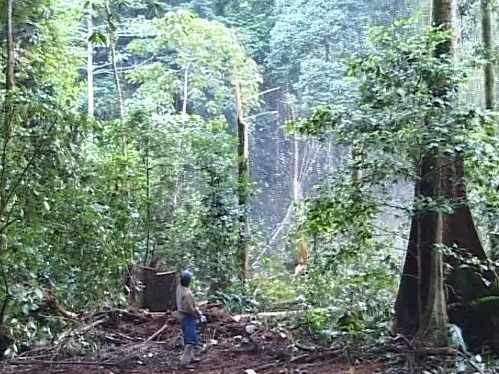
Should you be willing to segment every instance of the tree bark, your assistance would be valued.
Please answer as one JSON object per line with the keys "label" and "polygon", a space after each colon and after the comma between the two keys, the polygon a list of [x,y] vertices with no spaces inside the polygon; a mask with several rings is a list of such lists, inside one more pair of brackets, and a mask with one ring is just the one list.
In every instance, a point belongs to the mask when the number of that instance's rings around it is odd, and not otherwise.
{"label": "tree bark", "polygon": [[90,7],[87,22],[87,34],[88,38],[87,43],[87,101],[88,117],[93,118],[95,113],[94,86],[94,75],[93,48],[93,44],[91,40],[94,30],[93,18],[92,16],[91,9]]}
{"label": "tree bark", "polygon": [[[426,306],[425,310],[419,309],[420,319],[416,337],[416,341],[418,345],[430,345],[439,347],[448,345],[447,330],[447,325],[448,321],[446,295],[444,288],[444,278],[443,269],[444,265],[442,249],[436,246],[443,246],[444,228],[444,218],[442,212],[432,213],[436,220],[435,224],[433,246],[430,250],[429,256],[430,260],[428,291],[426,302]],[[438,159],[435,159],[435,169],[433,174],[435,194],[438,199],[441,195],[441,166]]]}
{"label": "tree bark", "polygon": [[7,56],[6,79],[6,90],[11,91],[15,86],[14,70],[15,64],[14,44],[13,27],[13,0],[7,0],[6,9],[6,24],[7,46]]}
{"label": "tree bark", "polygon": [[184,75],[183,94],[182,113],[184,115],[188,114],[187,113],[188,93],[188,88],[189,70],[189,66],[186,66],[184,70]]}
{"label": "tree bark", "polygon": [[482,42],[486,55],[487,61],[484,67],[484,83],[485,105],[486,109],[494,110],[496,105],[496,97],[494,56],[493,35],[492,16],[491,3],[490,5],[491,0],[480,0],[481,12],[481,22]]}
{"label": "tree bark", "polygon": [[[7,245],[5,231],[8,226],[9,217],[8,206],[9,202],[8,169],[8,151],[12,136],[13,126],[13,117],[14,107],[12,94],[15,88],[15,65],[16,61],[15,57],[14,38],[14,23],[13,18],[14,0],[7,0],[5,8],[7,44],[7,61],[5,83],[4,115],[3,140],[1,161],[0,188],[0,225],[1,229],[0,242],[0,253],[5,252]],[[5,272],[3,263],[0,263],[1,273],[5,289],[5,297],[0,308],[0,340],[5,343],[9,340],[3,331],[4,319],[8,304],[11,298],[7,276]],[[0,347],[0,355],[2,355],[8,344]]]}
{"label": "tree bark", "polygon": [[[428,211],[416,212],[412,219],[410,234],[403,272],[395,307],[396,311],[394,329],[409,337],[427,338],[430,344],[438,345],[443,344],[442,330],[445,319],[442,311],[445,300],[444,290],[448,292],[447,302],[464,306],[487,292],[487,288],[479,276],[473,270],[460,268],[457,259],[450,257],[441,259],[434,249],[435,242],[441,241],[445,246],[461,248],[464,255],[484,260],[486,256],[478,236],[467,202],[464,169],[464,160],[459,155],[453,158],[441,157],[437,155],[426,154],[420,163],[415,191],[415,199],[428,198],[435,200],[440,196],[455,206],[453,212],[442,216],[436,212]],[[455,5],[453,0],[433,0],[432,26],[453,30],[453,24]],[[438,46],[435,52],[437,56],[453,55],[455,47],[455,37],[451,40]],[[467,318],[461,313],[452,313],[446,308],[451,321],[462,326],[467,323]],[[443,278],[441,268],[443,260],[453,268],[446,280],[446,288],[440,285]],[[434,95],[442,95],[448,88],[445,83]],[[434,334],[424,333],[437,327],[439,331]]]}
{"label": "tree bark", "polygon": [[237,116],[238,138],[238,179],[239,189],[238,193],[239,207],[239,241],[238,245],[239,249],[240,271],[240,280],[244,283],[248,277],[249,267],[248,245],[249,235],[248,204],[248,192],[250,179],[249,168],[249,127],[244,117],[239,83],[236,84],[236,104]]}
{"label": "tree bark", "polygon": [[[15,67],[16,61],[15,56],[13,14],[14,0],[8,0],[5,7],[7,44],[7,61],[5,81],[4,119],[3,128],[3,138],[1,162],[0,183],[0,225],[3,229],[8,223],[8,209],[9,195],[8,170],[9,172],[8,159],[9,147],[12,139],[13,127],[13,118],[14,106],[12,94],[15,88]],[[3,239],[0,236],[0,252],[4,249],[5,244]]]}
{"label": "tree bark", "polygon": [[106,9],[108,26],[109,42],[110,54],[111,58],[111,62],[117,97],[120,121],[121,125],[122,135],[122,153],[125,160],[128,158],[128,143],[126,131],[125,126],[127,116],[122,87],[119,75],[117,63],[116,42],[116,36],[114,31],[113,18],[109,1],[106,1]]}
{"label": "tree bark", "polygon": [[146,183],[146,249],[144,259],[144,266],[147,262],[149,257],[150,251],[151,226],[152,222],[151,207],[152,204],[151,199],[151,190],[150,165],[149,134],[147,134],[145,141],[145,161]]}
{"label": "tree bark", "polygon": [[351,152],[352,164],[352,183],[354,184],[358,184],[361,180],[362,178],[362,174],[360,168],[356,164],[362,156],[362,151],[359,146],[354,144],[352,147]]}
{"label": "tree bark", "polygon": [[[493,36],[492,9],[491,0],[480,0],[481,14],[481,22],[482,42],[486,55],[487,61],[483,68],[484,76],[484,97],[485,107],[487,110],[494,111],[496,106],[496,95],[495,72],[494,53]],[[497,260],[499,257],[498,248],[499,250],[497,231],[497,223],[492,220],[491,221],[488,226],[489,246],[490,251],[489,252],[492,260]]]}

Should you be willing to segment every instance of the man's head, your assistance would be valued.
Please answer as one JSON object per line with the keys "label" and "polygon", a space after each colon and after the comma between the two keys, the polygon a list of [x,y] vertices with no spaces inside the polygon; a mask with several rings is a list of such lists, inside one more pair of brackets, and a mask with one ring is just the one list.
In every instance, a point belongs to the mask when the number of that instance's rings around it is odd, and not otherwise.
{"label": "man's head", "polygon": [[189,286],[192,280],[193,275],[190,271],[186,270],[182,272],[180,278],[180,282],[182,286],[187,287]]}

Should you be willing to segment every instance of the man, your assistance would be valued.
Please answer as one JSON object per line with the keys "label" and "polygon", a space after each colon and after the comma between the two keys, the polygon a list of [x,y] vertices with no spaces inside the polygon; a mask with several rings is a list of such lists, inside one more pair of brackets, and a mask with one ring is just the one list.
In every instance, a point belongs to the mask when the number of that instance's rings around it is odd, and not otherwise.
{"label": "man", "polygon": [[201,319],[201,322],[206,322],[206,318],[202,315],[196,307],[190,286],[193,276],[191,272],[187,271],[182,271],[180,279],[180,284],[177,288],[176,293],[177,317],[181,325],[184,343],[184,352],[181,361],[182,366],[187,366],[193,361],[193,348],[199,344],[199,339],[197,329],[197,319]]}

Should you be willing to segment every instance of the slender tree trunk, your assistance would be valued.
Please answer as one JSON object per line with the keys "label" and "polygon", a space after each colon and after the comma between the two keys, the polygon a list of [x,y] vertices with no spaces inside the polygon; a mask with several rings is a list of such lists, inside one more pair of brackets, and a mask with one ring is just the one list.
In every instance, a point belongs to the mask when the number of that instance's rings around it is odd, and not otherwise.
{"label": "slender tree trunk", "polygon": [[90,39],[94,32],[94,27],[92,14],[90,8],[87,20],[87,34],[88,38],[87,43],[87,98],[88,116],[92,118],[94,117],[95,110],[94,97],[94,78],[93,45],[92,41]]}
{"label": "slender tree trunk", "polygon": [[183,93],[183,97],[182,114],[187,114],[188,93],[188,86],[189,70],[189,66],[187,66],[184,71],[184,78]]}
{"label": "slender tree trunk", "polygon": [[[485,107],[487,110],[494,111],[496,107],[496,91],[494,53],[493,37],[494,31],[491,0],[480,0],[481,14],[481,23],[482,41],[485,52],[486,52],[487,62],[484,66],[484,97]],[[497,232],[497,223],[491,220],[488,228],[490,255],[492,260],[499,260],[499,235]]]}
{"label": "slender tree trunk", "polygon": [[484,66],[484,82],[485,104],[486,109],[494,110],[496,105],[496,96],[495,73],[494,55],[493,34],[491,0],[480,0],[481,10],[481,22],[482,40],[483,46],[486,52],[487,62]]}
{"label": "slender tree trunk", "polygon": [[[442,256],[434,250],[435,243],[442,242],[445,246],[461,248],[464,256],[470,256],[484,260],[486,256],[480,241],[468,206],[464,172],[464,160],[459,155],[449,158],[434,154],[426,154],[422,159],[415,191],[417,199],[436,199],[440,196],[455,206],[452,213],[444,215],[427,210],[414,213],[413,217],[405,262],[395,308],[395,330],[409,337],[417,336],[422,341],[435,345],[444,344],[443,332],[447,329],[444,325],[446,317],[443,311],[446,300],[444,290],[448,290],[447,303],[460,305],[460,309],[447,310],[451,322],[459,324],[467,333],[473,330],[466,328],[474,319],[469,317],[467,306],[475,299],[487,293],[487,288],[479,277],[473,270],[460,268],[458,261],[451,257],[443,259],[453,268],[446,280],[446,288],[442,284]],[[432,26],[453,30],[455,2],[451,0],[433,0]],[[455,38],[451,40],[438,46],[435,52],[437,56],[454,54]],[[444,95],[448,88],[445,83],[434,95]],[[493,274],[484,275],[493,279]]]}
{"label": "slender tree trunk", "polygon": [[7,55],[6,78],[6,89],[8,94],[14,89],[15,85],[14,71],[15,65],[14,43],[13,22],[13,4],[14,0],[7,0],[6,9],[6,21],[7,49]]}
{"label": "slender tree trunk", "polygon": [[[8,0],[5,8],[7,44],[7,61],[5,81],[4,119],[3,128],[3,137],[0,179],[0,225],[5,226],[8,220],[8,212],[9,194],[8,176],[9,168],[8,161],[9,147],[12,139],[14,114],[14,104],[12,95],[15,88],[15,51],[14,44],[13,7],[14,0]],[[5,243],[2,235],[0,238],[0,251],[4,250]]]}
{"label": "slender tree trunk", "polygon": [[121,125],[122,135],[122,153],[125,160],[128,158],[128,143],[125,125],[127,116],[122,87],[121,82],[119,75],[117,63],[116,42],[116,36],[114,30],[115,26],[113,22],[113,18],[109,1],[106,1],[106,8],[108,25],[109,43],[111,62],[117,97],[120,121]]}
{"label": "slender tree trunk", "polygon": [[238,161],[239,167],[238,178],[239,190],[238,194],[239,206],[239,244],[240,276],[240,280],[244,283],[248,277],[249,269],[248,243],[249,239],[248,199],[248,193],[250,180],[249,167],[249,127],[244,117],[239,83],[236,84],[236,105],[237,115],[238,137]]}
{"label": "slender tree trunk", "polygon": [[[300,174],[300,144],[297,136],[295,134],[293,137],[293,169],[292,194],[293,202],[296,206],[302,199],[302,190]],[[287,106],[287,121],[291,123],[296,120],[296,116],[294,110],[293,104],[290,101]]]}
{"label": "slender tree trunk", "polygon": [[[12,94],[15,88],[15,67],[16,61],[14,43],[14,20],[13,16],[14,6],[14,0],[7,0],[5,8],[7,47],[7,61],[5,81],[4,115],[3,132],[3,138],[0,181],[0,223],[1,227],[0,244],[0,253],[3,253],[7,248],[6,230],[8,226],[9,216],[8,208],[10,196],[10,191],[8,183],[8,174],[9,170],[8,161],[8,157],[9,147],[12,139],[14,112],[14,106]],[[1,274],[5,289],[5,296],[0,309],[0,335],[4,334],[3,329],[4,319],[6,310],[11,297],[8,282],[3,263],[0,263]]]}
{"label": "slender tree trunk", "polygon": [[293,172],[293,202],[297,205],[302,199],[302,186],[301,186],[299,169],[300,161],[300,145],[297,137],[295,135],[293,138],[293,155],[294,159]]}
{"label": "slender tree trunk", "polygon": [[146,265],[149,257],[150,251],[151,222],[151,204],[150,189],[151,191],[150,184],[150,166],[149,143],[149,137],[147,134],[145,147],[146,149],[145,157],[146,185],[146,250],[144,258],[144,266]]}
{"label": "slender tree trunk", "polygon": [[351,150],[352,164],[353,162],[352,171],[352,182],[355,184],[359,183],[362,177],[360,168],[359,168],[356,164],[362,156],[362,152],[358,145],[353,145]]}

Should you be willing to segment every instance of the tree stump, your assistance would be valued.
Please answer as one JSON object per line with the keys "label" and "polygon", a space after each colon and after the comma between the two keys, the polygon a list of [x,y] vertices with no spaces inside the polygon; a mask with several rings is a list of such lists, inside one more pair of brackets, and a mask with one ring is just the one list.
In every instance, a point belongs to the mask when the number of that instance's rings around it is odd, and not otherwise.
{"label": "tree stump", "polygon": [[128,269],[127,279],[126,283],[129,294],[129,305],[137,308],[146,309],[152,312],[163,312],[176,309],[176,298],[177,276],[176,272],[163,272],[153,268],[135,265],[131,265]]}

